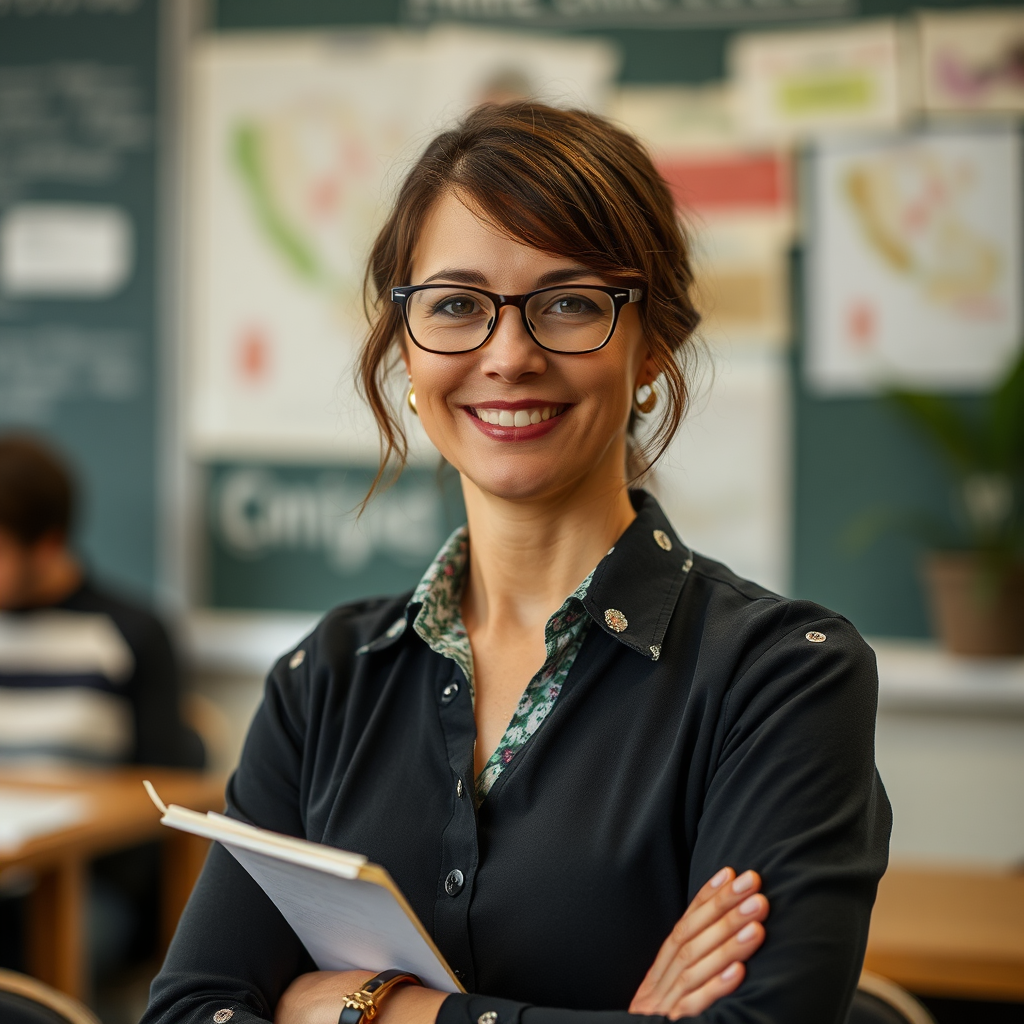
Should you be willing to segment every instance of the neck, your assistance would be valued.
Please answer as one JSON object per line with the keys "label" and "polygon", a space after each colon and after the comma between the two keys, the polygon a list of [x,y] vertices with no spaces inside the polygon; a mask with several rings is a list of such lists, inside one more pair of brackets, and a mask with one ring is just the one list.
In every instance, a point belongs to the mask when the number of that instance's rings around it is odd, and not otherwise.
{"label": "neck", "polygon": [[65,549],[40,560],[33,575],[31,586],[26,596],[25,604],[29,607],[42,607],[57,604],[72,594],[82,584],[83,574],[80,564],[70,552]]}
{"label": "neck", "polygon": [[469,573],[462,599],[463,615],[468,628],[498,624],[532,630],[542,625],[607,553],[635,517],[623,473],[587,479],[565,491],[535,501],[512,502],[482,491],[463,477],[463,488],[471,541]]}

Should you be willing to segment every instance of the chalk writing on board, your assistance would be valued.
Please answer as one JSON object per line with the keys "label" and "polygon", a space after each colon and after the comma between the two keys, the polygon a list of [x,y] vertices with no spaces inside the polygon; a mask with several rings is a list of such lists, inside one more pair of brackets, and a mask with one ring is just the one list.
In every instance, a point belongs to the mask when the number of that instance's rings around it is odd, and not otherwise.
{"label": "chalk writing on board", "polygon": [[141,391],[143,376],[141,340],[135,332],[124,330],[104,330],[54,325],[39,325],[22,328],[0,328],[0,424],[11,423],[42,425],[49,421],[57,404],[71,400],[126,401],[137,397]]}
{"label": "chalk writing on board", "polygon": [[0,67],[0,208],[26,195],[34,185],[97,186],[113,184],[123,174],[127,157],[150,148],[153,129],[146,98],[134,69],[87,62],[55,64]]}

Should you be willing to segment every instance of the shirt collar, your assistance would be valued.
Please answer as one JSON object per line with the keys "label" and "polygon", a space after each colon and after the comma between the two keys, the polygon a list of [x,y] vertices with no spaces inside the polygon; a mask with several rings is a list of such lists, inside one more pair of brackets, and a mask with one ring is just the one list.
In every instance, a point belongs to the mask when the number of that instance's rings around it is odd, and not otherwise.
{"label": "shirt collar", "polygon": [[644,490],[630,491],[630,498],[637,515],[610,552],[599,564],[583,602],[590,615],[608,634],[652,660],[658,660],[667,628],[693,563],[693,552],[679,539],[657,501]]}
{"label": "shirt collar", "polygon": [[[652,660],[658,660],[667,627],[693,563],[692,551],[680,540],[655,499],[645,491],[633,490],[629,495],[637,516],[577,593],[588,613],[609,635]],[[444,591],[449,580],[460,582],[468,551],[468,529],[464,525],[455,530],[442,547],[410,598],[403,614],[380,636],[357,651],[361,654],[380,650],[397,641],[420,613],[428,594],[436,595],[439,587]]]}

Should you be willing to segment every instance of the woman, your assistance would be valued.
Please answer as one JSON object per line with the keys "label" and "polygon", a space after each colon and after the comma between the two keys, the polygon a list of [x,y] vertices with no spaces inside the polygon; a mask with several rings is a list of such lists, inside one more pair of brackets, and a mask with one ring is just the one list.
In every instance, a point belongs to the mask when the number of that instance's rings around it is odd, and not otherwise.
{"label": "woman", "polygon": [[[388,376],[400,357],[409,377],[408,401],[434,445],[461,474],[469,527],[452,536],[413,594],[336,608],[273,672],[228,794],[229,813],[268,828],[357,851],[386,866],[470,994],[449,996],[407,983],[381,1001],[384,1024],[612,1023],[631,1012],[719,1021],[840,1022],[856,985],[876,884],[885,867],[890,814],[872,759],[876,681],[872,654],[848,621],[813,604],[781,599],[687,549],[650,495],[628,489],[627,463],[650,465],[678,427],[687,393],[682,369],[698,317],[691,300],[691,271],[668,191],[637,141],[597,116],[528,104],[482,107],[433,141],[406,181],[370,258],[376,319],[362,356],[362,382],[384,437],[384,463],[404,456],[404,437],[388,398]],[[272,904],[227,853],[215,847],[179,926],[145,1021],[332,1022],[369,972],[320,973]],[[657,406],[642,447],[630,438]]]}

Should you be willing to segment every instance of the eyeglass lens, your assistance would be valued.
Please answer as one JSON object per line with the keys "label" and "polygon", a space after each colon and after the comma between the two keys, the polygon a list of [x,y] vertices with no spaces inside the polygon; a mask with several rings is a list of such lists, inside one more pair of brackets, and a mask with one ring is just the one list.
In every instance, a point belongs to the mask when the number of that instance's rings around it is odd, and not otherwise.
{"label": "eyeglass lens", "polygon": [[[486,296],[473,290],[449,285],[428,288],[411,293],[406,303],[409,329],[416,343],[430,350],[449,353],[469,351],[481,345],[493,327],[496,314],[495,303]],[[570,353],[583,352],[601,347],[610,335],[615,315],[613,298],[605,292],[583,286],[572,286],[540,292],[527,300],[526,315],[533,335],[541,345],[554,351]]]}

